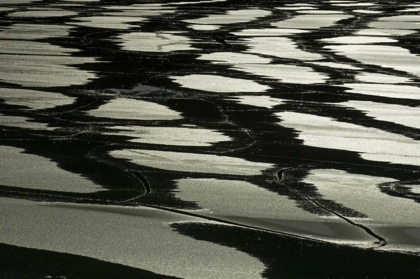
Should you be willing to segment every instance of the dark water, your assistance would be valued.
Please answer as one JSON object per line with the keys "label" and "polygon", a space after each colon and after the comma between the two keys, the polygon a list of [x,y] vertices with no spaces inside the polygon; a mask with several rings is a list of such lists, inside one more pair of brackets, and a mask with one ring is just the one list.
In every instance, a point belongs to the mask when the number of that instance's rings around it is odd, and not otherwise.
{"label": "dark water", "polygon": [[122,1],[0,1],[0,194],[1,198],[0,271],[5,278],[88,278],[153,278],[157,277],[200,278],[414,278],[419,277],[420,225],[420,121],[420,60],[419,53],[420,3],[409,1],[196,1],[190,2]]}

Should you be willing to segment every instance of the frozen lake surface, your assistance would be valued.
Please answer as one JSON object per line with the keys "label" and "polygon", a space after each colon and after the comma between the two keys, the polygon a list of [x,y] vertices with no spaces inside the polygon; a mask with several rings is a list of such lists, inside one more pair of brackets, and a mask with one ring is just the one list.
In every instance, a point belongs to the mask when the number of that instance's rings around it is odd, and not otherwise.
{"label": "frozen lake surface", "polygon": [[380,278],[420,278],[420,39],[420,2],[406,1],[307,0],[303,1],[178,0],[127,1],[82,0],[0,0],[0,216],[0,278]]}

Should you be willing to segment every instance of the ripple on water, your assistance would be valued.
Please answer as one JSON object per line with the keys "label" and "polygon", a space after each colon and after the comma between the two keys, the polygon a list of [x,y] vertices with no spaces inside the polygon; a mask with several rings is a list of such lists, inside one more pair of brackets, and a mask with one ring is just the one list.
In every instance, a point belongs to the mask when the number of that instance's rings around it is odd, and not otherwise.
{"label": "ripple on water", "polygon": [[142,166],[154,168],[171,171],[199,173],[224,174],[229,175],[243,175],[247,176],[252,175],[260,175],[263,171],[274,167],[274,165],[266,163],[252,162],[239,158],[207,154],[175,152],[151,150],[129,149],[125,149],[123,150],[116,150],[109,153],[112,157],[122,159],[128,160],[132,163]]}
{"label": "ripple on water", "polygon": [[344,150],[358,152],[361,158],[372,161],[384,162],[417,166],[420,166],[420,154],[419,141],[414,140],[401,135],[388,132],[374,128],[369,128],[354,124],[336,121],[331,118],[307,114],[290,112],[281,112],[276,114],[282,121],[279,124],[284,127],[292,128],[298,131],[298,139],[303,140],[304,145],[322,148]]}
{"label": "ripple on water", "polygon": [[225,93],[248,92],[264,92],[271,88],[265,85],[262,85],[251,80],[242,79],[225,77],[214,75],[200,75],[192,74],[194,75],[180,76],[169,76],[170,79],[177,83],[186,88],[204,91],[219,93]]}
{"label": "ripple on water", "polygon": [[2,171],[0,178],[0,185],[38,190],[56,191],[78,193],[93,193],[101,190],[102,188],[80,175],[65,171],[58,167],[56,163],[46,158],[36,155],[24,153],[24,149],[6,146],[0,146],[0,151],[3,157],[9,160],[0,160],[0,168]]}

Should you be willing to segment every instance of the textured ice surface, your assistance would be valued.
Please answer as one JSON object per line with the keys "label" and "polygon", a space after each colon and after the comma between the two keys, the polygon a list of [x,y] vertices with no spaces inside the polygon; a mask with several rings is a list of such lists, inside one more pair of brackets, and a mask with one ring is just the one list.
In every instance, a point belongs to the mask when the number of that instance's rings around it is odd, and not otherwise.
{"label": "textured ice surface", "polygon": [[0,88],[0,98],[8,104],[14,105],[25,106],[31,109],[43,109],[54,108],[54,107],[72,104],[75,100],[75,98],[66,96],[58,93],[30,90],[20,89],[4,88]]}
{"label": "textured ice surface", "polygon": [[184,146],[210,146],[216,142],[231,141],[231,138],[215,130],[192,127],[193,128],[181,127],[162,127],[128,126],[116,126],[114,127],[109,127],[116,132],[106,132],[105,134],[129,136],[135,138],[128,141],[132,142],[161,145]]}
{"label": "textured ice surface", "polygon": [[137,165],[172,171],[192,172],[239,175],[259,175],[263,171],[272,168],[273,164],[253,162],[239,158],[207,154],[176,152],[172,152],[152,150],[145,150],[127,149],[123,150],[110,151],[110,155],[115,158],[125,159]]}
{"label": "textured ice surface", "polygon": [[324,83],[329,77],[325,74],[314,71],[312,68],[292,65],[278,64],[260,65],[262,64],[240,64],[234,67],[234,68],[245,72],[270,79],[273,79],[283,83],[307,84],[311,84]]}
{"label": "textured ice surface", "polygon": [[4,82],[22,85],[24,86],[51,87],[78,85],[86,84],[91,80],[97,78],[96,74],[90,71],[81,70],[71,65],[97,62],[94,58],[82,57],[58,56],[21,55],[0,55],[0,62],[2,66],[0,69],[0,80]]}
{"label": "textured ice surface", "polygon": [[354,17],[350,15],[327,15],[329,16],[321,15],[298,15],[287,20],[271,23],[272,26],[280,28],[287,28],[296,29],[294,28],[303,29],[317,29],[326,27],[330,27],[335,25],[338,21]]}
{"label": "textured ice surface", "polygon": [[55,162],[43,157],[36,155],[24,153],[24,149],[6,146],[0,146],[0,153],[8,160],[0,160],[0,168],[2,171],[0,178],[0,185],[37,190],[58,191],[62,192],[85,193],[92,193],[104,189],[98,185],[79,175],[60,169]]}
{"label": "textured ice surface", "polygon": [[277,98],[273,98],[269,96],[259,96],[249,95],[245,95],[243,96],[238,96],[233,98],[234,101],[240,104],[252,106],[257,107],[261,107],[271,109],[276,106],[283,104],[283,100]]}
{"label": "textured ice surface", "polygon": [[279,124],[286,127],[295,129],[298,133],[298,139],[302,140],[305,145],[310,146],[324,148],[345,150],[358,152],[361,157],[369,161],[387,162],[397,164],[404,164],[418,166],[420,163],[420,142],[398,134],[387,132],[374,128],[369,128],[354,124],[336,121],[328,117],[324,117],[308,114],[289,112],[281,112],[276,115],[282,120]]}
{"label": "textured ice surface", "polygon": [[405,85],[383,84],[361,83],[347,83],[342,85],[351,89],[345,91],[347,92],[373,96],[377,96],[390,98],[418,100],[420,97],[420,88],[418,87]]}
{"label": "textured ice surface", "polygon": [[132,32],[118,36],[118,41],[120,41],[120,44],[124,50],[146,52],[166,52],[179,51],[194,50],[195,48],[191,46],[192,40],[185,36],[166,33],[161,32],[157,33],[143,32]]}
{"label": "textured ice surface", "polygon": [[250,278],[261,278],[261,273],[265,270],[265,266],[257,259],[235,249],[203,241],[198,241],[175,232],[169,225],[176,222],[204,222],[200,219],[158,210],[139,207],[118,207],[114,206],[55,204],[49,205],[32,202],[9,199],[2,199],[0,204],[2,215],[0,222],[9,226],[0,226],[0,242],[25,247],[80,255],[137,268],[148,270],[160,274],[192,279],[229,278],[245,279]]}
{"label": "textured ice surface", "polygon": [[412,53],[408,50],[398,46],[378,45],[364,45],[356,44],[354,45],[338,45],[326,46],[325,48],[330,50],[336,53],[361,62],[365,64],[370,64],[385,68],[391,68],[396,70],[403,71],[420,77],[420,57]]}
{"label": "textured ice surface", "polygon": [[420,107],[416,106],[412,107],[393,104],[379,103],[375,102],[363,101],[349,101],[341,104],[343,105],[357,109],[365,112],[367,116],[372,117],[378,120],[390,122],[418,129],[420,129]]}
{"label": "textured ice surface", "polygon": [[131,99],[125,98],[116,98],[94,110],[90,110],[88,114],[95,117],[101,117],[115,119],[140,120],[174,120],[182,118],[180,113],[170,109],[166,106],[151,102],[142,100]]}
{"label": "textured ice surface", "polygon": [[214,75],[189,75],[185,76],[170,76],[170,79],[179,84],[183,87],[198,90],[219,93],[251,92],[263,92],[269,89],[269,87],[265,85],[262,85],[251,80],[240,79],[236,78],[232,78]]}

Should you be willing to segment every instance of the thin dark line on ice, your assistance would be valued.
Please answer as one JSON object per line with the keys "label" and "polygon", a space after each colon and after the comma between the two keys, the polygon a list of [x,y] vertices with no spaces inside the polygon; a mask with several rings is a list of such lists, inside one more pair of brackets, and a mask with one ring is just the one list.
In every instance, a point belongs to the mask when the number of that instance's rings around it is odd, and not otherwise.
{"label": "thin dark line on ice", "polygon": [[148,204],[136,203],[136,205],[170,212],[182,215],[194,217],[211,221],[218,222],[223,224],[236,226],[254,230],[266,232],[271,233],[278,235],[297,238],[312,241],[331,244],[330,242],[314,238],[288,233],[258,227],[239,223],[222,219],[216,217],[212,217],[184,211],[183,210],[165,207],[153,205]]}
{"label": "thin dark line on ice", "polygon": [[382,237],[379,235],[375,233],[370,229],[369,228],[362,225],[354,222],[352,221],[348,218],[324,206],[319,203],[311,198],[307,196],[303,195],[304,197],[318,206],[328,211],[342,219],[349,223],[362,229],[367,233],[378,240],[378,242],[375,242],[379,245],[377,248],[383,247],[383,246],[387,245],[387,241]]}
{"label": "thin dark line on ice", "polygon": [[213,39],[217,42],[223,45],[224,47],[224,49],[230,49],[232,46],[223,39],[219,37],[215,36],[212,36]]}
{"label": "thin dark line on ice", "polygon": [[[380,248],[386,245],[387,245],[387,240],[372,231],[372,230],[365,226],[354,222],[348,218],[325,206],[321,204],[307,195],[303,194],[298,191],[290,188],[288,189],[301,196],[313,203],[317,206],[335,215],[341,219],[352,225],[360,228],[366,232],[366,233],[375,238],[379,241],[374,243],[379,245],[378,246],[374,248]],[[279,180],[283,180],[282,176],[285,171],[293,169],[291,168],[286,168],[288,169],[284,169],[277,172],[277,177]]]}
{"label": "thin dark line on ice", "polygon": [[137,196],[124,201],[125,202],[131,201],[136,199],[142,196],[146,195],[150,193],[150,185],[146,178],[142,175],[139,171],[135,172],[127,168],[121,166],[115,163],[113,163],[103,159],[100,159],[92,154],[94,151],[104,147],[113,145],[115,144],[106,144],[94,148],[89,151],[86,156],[87,158],[95,160],[109,165],[124,171],[128,173],[132,176],[137,179],[144,188],[145,189],[145,193],[143,193]]}

